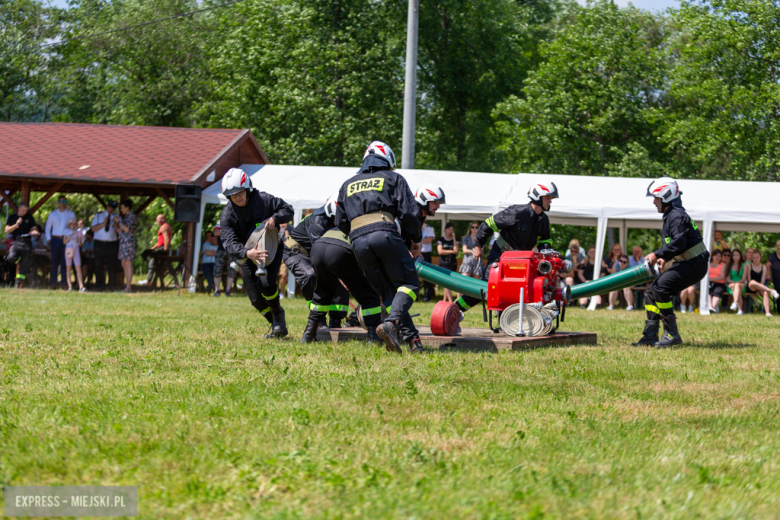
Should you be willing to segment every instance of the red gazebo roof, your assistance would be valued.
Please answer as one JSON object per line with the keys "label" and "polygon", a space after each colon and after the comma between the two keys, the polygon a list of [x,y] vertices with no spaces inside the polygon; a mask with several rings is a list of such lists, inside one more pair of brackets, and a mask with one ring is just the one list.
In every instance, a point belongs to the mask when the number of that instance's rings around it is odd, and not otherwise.
{"label": "red gazebo roof", "polygon": [[205,186],[212,182],[205,179],[213,170],[217,181],[228,167],[220,167],[228,163],[232,166],[244,163],[269,163],[250,130],[220,129],[200,129],[60,123],[0,123],[0,181],[19,180],[88,183],[116,183],[148,186],[193,183]]}

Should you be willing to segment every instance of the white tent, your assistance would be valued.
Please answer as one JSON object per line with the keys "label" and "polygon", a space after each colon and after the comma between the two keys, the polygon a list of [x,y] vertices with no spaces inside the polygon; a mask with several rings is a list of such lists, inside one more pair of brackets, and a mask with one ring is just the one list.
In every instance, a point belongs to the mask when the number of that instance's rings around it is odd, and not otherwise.
{"label": "white tent", "polygon": [[[607,227],[619,228],[619,243],[627,250],[627,228],[661,229],[663,220],[646,194],[650,179],[556,175],[543,175],[555,182],[562,196],[553,202],[549,215],[552,223],[597,227],[597,251],[603,251]],[[680,180],[684,207],[701,228],[706,244],[711,244],[714,230],[735,231],[780,232],[780,183],[688,180]],[[498,174],[425,170],[398,170],[407,180],[412,189],[426,182],[441,186],[445,190],[447,203],[443,205],[436,218],[445,221],[451,213],[461,220],[482,219],[511,204],[526,204],[528,187],[541,176],[534,174]],[[357,168],[263,165],[241,165],[249,173],[255,187],[282,198],[294,207],[296,224],[300,221],[303,210],[321,206],[330,195],[336,192],[343,181],[355,174]],[[202,204],[226,204],[227,200],[221,195],[220,182],[203,191]],[[706,276],[701,285],[700,313],[708,315],[708,280]],[[203,206],[196,235],[194,271],[196,271],[202,225]],[[599,277],[601,265],[596,261],[594,276]]]}
{"label": "white tent", "polygon": [[[447,204],[443,205],[436,217],[432,219],[446,221],[450,214],[457,215],[459,220],[481,220],[499,210],[498,203],[514,184],[514,175],[426,170],[396,170],[405,177],[412,190],[425,183],[430,183],[444,188]],[[303,210],[321,207],[329,196],[337,192],[342,183],[357,172],[357,168],[268,165],[255,165],[245,164],[240,167],[249,174],[254,187],[283,199],[294,207],[294,224],[300,222]],[[195,256],[193,272],[197,272],[197,257],[200,247],[204,209],[206,204],[226,204],[227,200],[221,193],[221,183],[217,182],[203,191],[201,202],[201,221],[196,229]],[[294,288],[294,282],[288,286]]]}
{"label": "white tent", "polygon": [[[596,249],[599,255],[603,250],[607,227],[619,228],[619,243],[627,250],[627,228],[662,229],[662,218],[646,193],[652,179],[554,175],[543,177],[555,183],[562,197],[554,200],[549,215],[552,223],[598,227]],[[702,231],[705,244],[711,244],[714,230],[735,231],[780,232],[780,183],[692,180],[679,180],[683,205]],[[514,175],[515,183],[499,204],[503,208],[515,204],[526,204],[529,185],[540,176],[528,174]],[[709,315],[708,294],[708,277],[701,281],[700,300],[700,314]],[[594,272],[595,279],[600,275],[601,263],[596,261]]]}

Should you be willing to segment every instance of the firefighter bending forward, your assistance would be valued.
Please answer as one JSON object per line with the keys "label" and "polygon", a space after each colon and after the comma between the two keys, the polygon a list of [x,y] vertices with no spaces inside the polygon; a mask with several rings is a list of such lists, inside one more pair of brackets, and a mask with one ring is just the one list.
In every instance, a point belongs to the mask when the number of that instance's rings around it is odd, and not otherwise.
{"label": "firefighter bending forward", "polygon": [[[663,213],[662,244],[659,249],[647,255],[646,259],[651,266],[657,263],[664,271],[646,290],[644,299],[647,316],[643,337],[632,346],[653,345],[660,348],[681,344],[682,340],[679,334],[672,301],[675,294],[688,287],[697,283],[707,274],[709,254],[697,226],[682,206],[681,197],[682,193],[676,181],[668,176],[651,182],[646,195],[654,198],[654,203],[659,213]],[[659,340],[659,320],[663,320],[664,328],[664,336]]]}
{"label": "firefighter bending forward", "polygon": [[[362,167],[357,174],[346,181],[340,189],[337,203],[335,224],[345,234],[349,235],[355,257],[369,282],[380,295],[389,313],[387,319],[376,328],[377,335],[383,340],[388,351],[401,353],[401,340],[409,343],[411,353],[423,352],[418,333],[409,314],[410,309],[416,299],[420,284],[415,268],[414,261],[404,243],[404,238],[409,238],[414,244],[421,241],[420,211],[414,196],[405,179],[393,170],[396,164],[394,152],[382,141],[373,141],[364,154]],[[396,218],[400,224],[401,234],[396,226]]]}
{"label": "firefighter bending forward", "polygon": [[281,199],[255,189],[246,173],[238,168],[231,168],[222,179],[222,192],[229,201],[222,212],[220,221],[223,244],[227,254],[248,259],[241,266],[245,289],[252,305],[268,320],[270,312],[272,329],[266,338],[282,338],[288,334],[284,310],[280,305],[277,279],[283,256],[279,250],[270,264],[266,265],[267,275],[261,278],[255,274],[256,268],[254,261],[267,259],[267,252],[256,248],[248,249],[244,245],[257,227],[263,226],[267,229],[274,227],[279,228],[279,224],[290,221],[293,216],[293,208]]}
{"label": "firefighter bending forward", "polygon": [[[487,258],[487,264],[482,274],[482,280],[487,281],[491,265],[499,260],[504,251],[529,251],[536,247],[540,250],[552,248],[549,219],[546,212],[550,210],[552,199],[560,197],[557,188],[553,182],[540,182],[531,185],[528,192],[530,203],[525,205],[514,205],[490,217],[479,226],[473,255],[477,258],[482,257],[484,245],[494,233],[498,233],[499,237],[492,246]],[[461,311],[465,312],[482,300],[464,295],[455,301]]]}

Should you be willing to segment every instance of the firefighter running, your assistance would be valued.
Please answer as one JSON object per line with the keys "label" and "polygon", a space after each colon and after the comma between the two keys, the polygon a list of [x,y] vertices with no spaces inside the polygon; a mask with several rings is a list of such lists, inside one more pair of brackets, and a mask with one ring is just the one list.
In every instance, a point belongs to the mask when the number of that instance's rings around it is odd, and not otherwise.
{"label": "firefighter running", "polygon": [[[381,308],[379,295],[371,286],[363,273],[353,252],[349,237],[334,225],[333,217],[335,217],[338,194],[328,199],[324,209],[329,224],[327,232],[313,243],[311,251],[311,263],[316,272],[316,286],[310,308],[309,318],[301,342],[308,342],[316,340],[317,326],[328,311],[332,313],[334,304],[346,310],[349,293],[353,295],[359,304],[363,319],[367,329],[369,341],[379,342],[376,330],[381,320]],[[340,298],[340,293],[347,293],[347,299]],[[348,294],[341,282],[349,289]]]}
{"label": "firefighter running", "polygon": [[[503,251],[529,251],[536,247],[540,250],[550,249],[552,245],[549,219],[545,212],[550,210],[552,199],[560,197],[557,188],[553,182],[540,182],[531,185],[528,192],[530,203],[525,205],[514,205],[490,217],[479,226],[473,255],[477,258],[482,257],[484,245],[493,233],[499,233],[499,237],[493,245],[487,257],[487,265],[483,271],[481,279],[487,282],[491,265],[499,260]],[[482,300],[464,295],[455,301],[462,313],[466,311]]]}
{"label": "firefighter running", "polygon": [[[297,226],[290,231],[290,236],[285,243],[283,260],[294,276],[296,282],[301,284],[301,291],[308,305],[310,306],[317,282],[317,275],[312,265],[311,252],[313,244],[327,231],[333,227],[332,219],[327,216],[323,206],[304,218]],[[342,288],[336,296],[336,301],[332,302],[330,311],[330,321],[328,325],[331,328],[340,328],[341,320],[346,317],[349,301],[349,295],[346,289]]]}
{"label": "firefighter running", "polygon": [[9,215],[4,231],[12,236],[13,240],[10,246],[6,259],[6,261],[12,264],[18,264],[18,270],[15,281],[15,288],[22,288],[27,277],[29,276],[32,265],[33,246],[31,237],[39,234],[37,230],[33,230],[36,224],[32,216],[28,214],[29,208],[29,204],[23,201],[19,203],[16,213]]}
{"label": "firefighter running", "polygon": [[262,226],[268,229],[293,219],[293,208],[281,199],[255,189],[246,173],[238,168],[231,168],[222,179],[222,191],[229,201],[222,212],[220,221],[224,248],[228,254],[250,260],[241,265],[245,290],[252,304],[272,325],[271,333],[264,337],[269,338],[281,338],[288,334],[284,310],[280,305],[277,281],[282,255],[277,253],[270,264],[266,265],[267,275],[263,277],[256,276],[254,261],[267,260],[268,256],[267,252],[257,248],[247,249],[244,245],[256,228]]}
{"label": "firefighter running", "polygon": [[[680,198],[682,194],[675,180],[668,177],[663,177],[649,184],[647,197],[653,197],[658,212],[663,214],[662,244],[660,248],[646,256],[648,263],[652,266],[658,263],[663,272],[646,290],[644,299],[647,316],[643,337],[632,346],[652,345],[661,348],[682,344],[673,310],[672,297],[685,288],[697,283],[707,274],[709,254],[697,226],[684,209]],[[659,339],[659,320],[663,320],[665,334]]]}
{"label": "firefighter running", "polygon": [[[335,223],[342,232],[349,235],[354,253],[360,267],[375,290],[379,292],[389,314],[385,321],[377,327],[377,333],[384,342],[388,351],[401,353],[401,339],[409,344],[411,352],[422,352],[423,348],[417,331],[409,314],[410,309],[416,299],[420,284],[409,249],[403,244],[406,239],[417,245],[421,239],[421,220],[419,208],[405,179],[393,171],[396,162],[394,154],[388,145],[379,141],[373,141],[364,154],[362,167],[356,175],[344,182],[339,192]],[[396,218],[400,224],[401,234],[396,226]]]}

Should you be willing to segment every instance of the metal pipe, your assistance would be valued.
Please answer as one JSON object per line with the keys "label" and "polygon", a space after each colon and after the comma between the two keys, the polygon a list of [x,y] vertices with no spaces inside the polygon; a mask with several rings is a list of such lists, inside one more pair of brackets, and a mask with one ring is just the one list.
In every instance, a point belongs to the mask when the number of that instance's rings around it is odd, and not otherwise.
{"label": "metal pipe", "polygon": [[409,0],[408,9],[407,42],[405,83],[404,104],[403,134],[402,139],[402,169],[415,169],[415,138],[417,65],[418,41],[419,0]]}
{"label": "metal pipe", "polygon": [[526,335],[523,331],[524,305],[525,307],[524,300],[524,286],[521,285],[520,293],[519,312],[519,319],[517,336],[521,337]]}

